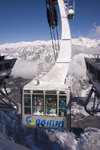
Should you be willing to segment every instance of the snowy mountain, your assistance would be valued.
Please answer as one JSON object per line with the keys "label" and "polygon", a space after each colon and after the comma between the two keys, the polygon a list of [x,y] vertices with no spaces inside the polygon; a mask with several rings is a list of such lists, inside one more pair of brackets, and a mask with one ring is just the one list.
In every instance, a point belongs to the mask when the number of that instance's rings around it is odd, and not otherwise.
{"label": "snowy mountain", "polygon": [[[21,123],[21,108],[20,104],[19,104],[20,112],[16,115],[0,111],[0,138],[4,139],[5,143],[10,143],[5,140],[9,140],[13,142],[13,146],[15,142],[16,143],[20,144],[32,150],[51,150],[49,149],[56,150],[54,149],[61,150],[80,150],[93,149],[100,150],[100,119],[98,116],[94,118],[89,116],[84,112],[83,107],[84,100],[88,93],[91,87],[88,82],[88,78],[86,76],[86,71],[84,57],[93,57],[93,54],[100,53],[100,40],[93,40],[85,38],[81,38],[77,39],[72,39],[72,53],[69,71],[68,73],[71,77],[71,87],[73,99],[72,100],[72,107],[71,111],[72,115],[72,132],[63,132],[51,129],[47,130],[43,129],[37,129],[25,128]],[[43,65],[48,67],[54,63],[52,45],[51,41],[36,41],[34,42],[23,42],[6,44],[0,45],[0,51],[1,55],[6,55],[6,58],[17,58],[17,61],[12,71],[12,75],[7,82],[7,89],[9,93],[9,96],[17,102],[21,104],[20,94],[20,90],[25,84],[38,75],[39,69],[43,69]],[[2,144],[0,142],[0,149],[3,150]],[[74,128],[77,129],[77,133],[74,132]],[[81,127],[81,132],[79,131]],[[14,150],[14,145],[12,149]]]}
{"label": "snowy mountain", "polygon": [[86,38],[80,37],[77,39],[72,39],[72,44],[74,45],[78,45],[82,47],[92,48],[92,47],[96,48],[99,47],[100,49],[100,38],[99,40]]}
{"label": "snowy mountain", "polygon": [[[25,47],[31,46],[34,45],[32,46],[47,45],[45,46],[53,44],[50,42],[52,41],[41,41],[27,42],[21,41],[23,42],[15,43],[8,43],[0,45],[0,50],[3,49],[9,48],[8,49],[14,48]],[[97,47],[95,48],[100,47],[100,38],[99,40],[86,38],[82,37],[80,37],[76,39],[72,39],[72,45],[78,45],[84,47],[90,48],[91,47]]]}
{"label": "snowy mountain", "polygon": [[[38,75],[39,75],[43,68],[48,68],[54,64],[54,60],[52,46],[52,42],[50,41],[37,41],[33,42],[28,42],[10,43],[11,44],[5,43],[7,44],[0,45],[0,51],[1,55],[6,55],[6,58],[17,58],[17,61],[12,71],[12,75],[15,77],[20,77],[28,79],[32,79]],[[93,54],[97,54],[100,53],[100,40],[93,40],[86,38],[79,38],[77,39],[72,39],[72,55],[70,64],[69,73],[67,74],[71,75],[71,82],[73,94],[75,96],[86,96],[87,90],[85,93],[85,90],[79,90],[84,80],[88,80],[86,76],[86,71],[84,57],[93,57]]]}

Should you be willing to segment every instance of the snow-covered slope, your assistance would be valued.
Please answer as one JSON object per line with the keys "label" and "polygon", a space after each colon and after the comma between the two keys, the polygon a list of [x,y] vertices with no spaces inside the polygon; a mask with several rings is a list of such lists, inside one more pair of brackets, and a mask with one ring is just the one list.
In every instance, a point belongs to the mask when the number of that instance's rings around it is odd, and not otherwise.
{"label": "snow-covered slope", "polygon": [[[47,45],[45,46],[50,45],[51,45],[52,42],[50,41],[39,41],[27,42],[21,41],[23,42],[15,43],[8,43],[0,45],[0,50],[3,49],[1,50],[6,49],[4,50],[10,49],[23,47],[22,48],[24,47],[35,46]],[[86,38],[82,37],[80,37],[76,39],[72,39],[72,45],[78,45],[84,47],[90,48],[91,47],[100,47],[100,38],[99,40]]]}
{"label": "snow-covered slope", "polygon": [[76,39],[72,39],[72,44],[74,45],[78,45],[84,47],[90,48],[94,47],[95,48],[99,47],[100,49],[100,40],[92,39],[80,37],[81,38]]}
{"label": "snow-covered slope", "polygon": [[10,141],[10,140],[5,139],[1,138],[0,139],[0,150],[9,150],[7,149],[12,150],[29,150],[29,149],[25,147]]}
{"label": "snow-covered slope", "polygon": [[[21,116],[19,115],[15,116],[14,114],[6,113],[0,111],[0,149],[3,150],[15,150],[19,149],[20,150],[21,148],[20,146],[13,143],[17,143],[29,148],[31,150],[62,150],[87,150],[100,150],[100,130],[98,129],[88,128],[84,130],[84,131],[79,138],[72,132],[62,132],[57,130],[51,129],[43,129],[37,128],[39,129],[29,128],[25,128],[21,123]],[[24,149],[27,150],[27,149],[28,148]],[[9,140],[11,141],[8,141]],[[3,145],[4,144],[6,145]],[[23,146],[22,148],[23,149]]]}
{"label": "snow-covered slope", "polygon": [[[47,68],[53,64],[54,63],[52,46],[52,42],[50,41],[36,41],[34,42],[23,42],[6,44],[0,45],[0,51],[1,55],[6,55],[6,58],[17,58],[17,61],[12,71],[12,75],[15,77],[20,77],[25,78],[32,79],[38,75],[43,69],[43,68]],[[100,40],[93,40],[86,38],[80,38],[76,39],[72,39],[72,55],[70,64],[69,73],[71,75],[71,79],[72,91],[74,91],[74,95],[77,96],[86,96],[87,91],[84,89],[80,90],[80,87],[84,85],[84,79],[86,84],[87,79],[88,80],[86,76],[86,69],[85,64],[84,57],[93,57],[93,54],[100,53]],[[80,83],[82,82],[83,84]]]}
{"label": "snow-covered slope", "polygon": [[36,41],[34,42],[21,42],[17,43],[5,44],[0,46],[0,51],[1,55],[5,55],[7,59],[12,58],[17,58],[17,61],[13,69],[12,74],[13,75],[16,77],[31,78],[31,79],[35,77],[37,74],[37,69],[40,63],[41,66],[42,64],[42,62],[45,61],[45,65],[47,66],[54,62],[53,57],[53,52],[51,44],[51,41]]}
{"label": "snow-covered slope", "polygon": [[[71,133],[67,132],[63,132],[51,129],[50,130],[26,128],[22,126],[21,121],[21,116],[2,112],[0,110],[0,137],[1,137],[6,140],[6,139],[12,141],[13,143],[17,143],[27,147],[32,150],[34,149],[37,150],[51,150],[49,149],[56,150],[54,149],[61,150],[67,150],[65,149],[72,150],[80,150],[93,149],[100,150],[100,129],[86,128],[79,138],[72,132]],[[12,74],[14,77],[20,77],[33,79],[31,78],[35,77],[38,73],[37,68],[39,64],[42,69],[42,64],[45,63],[47,67],[54,63],[53,57],[53,53],[51,43],[51,41],[37,41],[35,42],[25,42],[6,44],[0,45],[0,51],[1,55],[6,55],[7,58],[14,58],[16,57],[18,59],[13,69]],[[71,80],[72,96],[75,97],[80,97],[80,96],[84,97],[87,95],[90,88],[85,72],[86,71],[85,66],[84,57],[93,57],[94,52],[95,53],[100,53],[100,40],[93,40],[84,38],[81,38],[77,39],[73,39],[72,42],[72,54],[70,66],[69,73],[71,76]],[[9,88],[10,95],[14,96],[13,95],[11,88],[15,87],[13,92],[15,92],[14,98],[15,96],[17,100],[17,95],[19,95],[16,90],[20,89],[20,85],[18,83],[16,78],[16,88],[15,86],[12,79],[8,82],[13,85]],[[78,116],[83,114],[79,112],[83,109],[76,104],[72,106],[72,114],[77,120],[77,116]],[[80,119],[81,121],[82,119],[83,115]],[[16,147],[19,149],[17,146]]]}

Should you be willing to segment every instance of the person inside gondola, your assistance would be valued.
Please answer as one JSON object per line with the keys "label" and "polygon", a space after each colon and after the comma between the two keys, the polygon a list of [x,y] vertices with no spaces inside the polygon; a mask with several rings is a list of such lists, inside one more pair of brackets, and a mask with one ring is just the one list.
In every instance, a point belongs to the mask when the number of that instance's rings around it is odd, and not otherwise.
{"label": "person inside gondola", "polygon": [[64,116],[66,115],[66,103],[63,99],[60,101],[59,108],[59,116],[65,117]]}
{"label": "person inside gondola", "polygon": [[47,100],[46,101],[46,110],[47,114],[56,114],[56,99],[55,101],[52,96],[52,99],[51,97]]}
{"label": "person inside gondola", "polygon": [[36,106],[39,106],[42,101],[42,98],[41,100],[37,99],[36,102]]}
{"label": "person inside gondola", "polygon": [[43,110],[42,106],[43,108],[43,100],[41,99],[37,99],[36,102],[35,107],[36,105],[36,111],[38,112],[42,112]]}
{"label": "person inside gondola", "polygon": [[50,97],[48,101],[48,106],[49,108],[52,103],[52,98]]}

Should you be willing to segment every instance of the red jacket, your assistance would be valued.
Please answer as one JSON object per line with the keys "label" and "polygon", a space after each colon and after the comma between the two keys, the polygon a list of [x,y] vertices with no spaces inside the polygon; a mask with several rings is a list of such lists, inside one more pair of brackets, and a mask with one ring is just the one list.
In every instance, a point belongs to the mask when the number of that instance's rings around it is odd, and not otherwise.
{"label": "red jacket", "polygon": [[39,103],[43,101],[42,100],[38,102],[37,101],[36,106],[39,106]]}

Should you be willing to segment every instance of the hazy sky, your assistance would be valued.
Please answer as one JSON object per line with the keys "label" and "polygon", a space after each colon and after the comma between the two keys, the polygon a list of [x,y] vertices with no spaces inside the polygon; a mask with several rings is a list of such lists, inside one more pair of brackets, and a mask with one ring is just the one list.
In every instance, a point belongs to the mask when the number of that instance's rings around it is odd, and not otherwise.
{"label": "hazy sky", "polygon": [[[50,35],[49,26],[47,22],[46,13],[46,9],[45,0],[0,0],[0,44],[11,43],[13,43],[22,41],[26,41],[45,40],[51,40]],[[92,38],[96,38],[96,39],[100,38],[100,0],[76,0],[75,5],[75,16],[74,20],[69,20],[70,25],[72,38],[77,38],[80,36]],[[61,35],[61,31],[60,18],[58,13],[59,21],[58,28],[59,32],[59,36]],[[72,0],[70,0],[71,3]]]}

